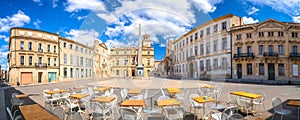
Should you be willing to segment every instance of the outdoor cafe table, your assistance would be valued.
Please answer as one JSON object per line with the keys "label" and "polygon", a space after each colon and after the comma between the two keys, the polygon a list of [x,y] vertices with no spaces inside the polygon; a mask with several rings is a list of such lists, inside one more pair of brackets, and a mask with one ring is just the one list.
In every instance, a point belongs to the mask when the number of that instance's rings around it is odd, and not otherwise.
{"label": "outdoor cafe table", "polygon": [[144,100],[127,100],[123,101],[120,105],[120,106],[125,107],[143,107],[144,103]]}
{"label": "outdoor cafe table", "polygon": [[287,105],[292,106],[296,106],[298,109],[298,120],[300,120],[299,114],[300,100],[289,100],[287,104]]}
{"label": "outdoor cafe table", "polygon": [[81,110],[80,106],[79,102],[80,104],[80,99],[84,98],[85,97],[89,96],[89,94],[73,94],[68,97],[70,98],[77,99],[78,103],[78,105],[79,111],[77,112],[85,112]]}
{"label": "outdoor cafe table", "polygon": [[128,91],[128,94],[140,94],[141,93],[141,89],[135,88],[131,89]]}
{"label": "outdoor cafe table", "polygon": [[157,100],[157,103],[159,107],[172,106],[179,106],[180,104],[180,102],[178,100],[174,99],[168,99],[164,100]]}
{"label": "outdoor cafe table", "polygon": [[58,90],[55,90],[47,91],[44,93],[51,95],[51,96],[56,93],[60,93],[60,94],[64,92],[70,92],[67,90],[62,89]]}
{"label": "outdoor cafe table", "polygon": [[31,105],[27,105],[19,106],[19,108],[25,120],[59,120],[59,118],[55,116],[48,112],[40,106],[37,104],[33,104]]}
{"label": "outdoor cafe table", "polygon": [[110,89],[110,87],[101,87],[93,89],[96,91],[103,92]]}
{"label": "outdoor cafe table", "polygon": [[202,118],[204,118],[205,112],[205,103],[209,102],[213,102],[217,100],[216,99],[209,97],[200,96],[192,98],[195,102],[202,104],[203,104],[203,114]]}
{"label": "outdoor cafe table", "polygon": [[[98,97],[94,99],[91,100],[97,102],[98,102],[102,104],[105,110],[106,108],[105,103],[109,103],[116,99],[117,98],[112,97],[108,97],[100,96],[102,97]],[[109,116],[105,116],[103,112],[105,111],[102,111],[102,116],[103,114],[102,118],[105,119],[109,118],[107,117]]]}
{"label": "outdoor cafe table", "polygon": [[167,90],[170,94],[172,98],[175,94],[176,94],[180,92],[180,89],[178,88],[167,88]]}
{"label": "outdoor cafe table", "polygon": [[28,98],[28,94],[20,94],[16,95],[16,98],[20,98],[18,99],[24,98]]}
{"label": "outdoor cafe table", "polygon": [[231,94],[244,97],[249,98],[250,98],[251,102],[250,100],[251,108],[252,110],[250,112],[254,113],[253,108],[254,108],[253,105],[254,107],[253,100],[254,99],[256,99],[262,97],[260,94],[257,94],[245,92],[233,92],[229,93]]}

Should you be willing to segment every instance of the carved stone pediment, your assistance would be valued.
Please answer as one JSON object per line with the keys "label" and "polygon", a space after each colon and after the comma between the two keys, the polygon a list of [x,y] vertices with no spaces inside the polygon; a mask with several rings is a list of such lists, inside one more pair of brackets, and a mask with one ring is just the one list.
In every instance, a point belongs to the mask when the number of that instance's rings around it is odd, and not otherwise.
{"label": "carved stone pediment", "polygon": [[268,19],[270,20],[267,20],[261,23],[259,23],[257,27],[260,29],[277,28],[282,29],[284,30],[285,27],[284,24],[278,21],[272,19]]}

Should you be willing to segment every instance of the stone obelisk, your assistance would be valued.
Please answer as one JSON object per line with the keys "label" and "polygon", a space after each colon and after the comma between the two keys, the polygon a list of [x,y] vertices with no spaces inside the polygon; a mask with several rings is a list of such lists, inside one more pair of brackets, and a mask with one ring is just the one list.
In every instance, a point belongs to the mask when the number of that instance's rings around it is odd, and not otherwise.
{"label": "stone obelisk", "polygon": [[137,71],[137,76],[142,77],[144,76],[144,67],[142,63],[142,45],[143,47],[142,42],[141,28],[141,24],[139,24],[139,28],[138,41],[138,63],[136,67]]}

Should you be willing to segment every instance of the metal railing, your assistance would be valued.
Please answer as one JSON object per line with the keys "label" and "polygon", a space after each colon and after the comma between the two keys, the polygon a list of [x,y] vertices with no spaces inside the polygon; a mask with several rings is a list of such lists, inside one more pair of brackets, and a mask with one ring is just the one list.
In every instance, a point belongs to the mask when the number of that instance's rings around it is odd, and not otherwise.
{"label": "metal railing", "polygon": [[297,53],[291,52],[290,55],[291,58],[294,58],[299,57],[300,59],[300,53]]}
{"label": "metal railing", "polygon": [[35,67],[47,67],[47,63],[35,63]]}
{"label": "metal railing", "polygon": [[234,58],[254,58],[255,57],[253,53],[237,53],[239,54],[234,54]]}
{"label": "metal railing", "polygon": [[277,57],[278,55],[278,53],[276,52],[264,52],[264,54],[262,55],[272,57]]}

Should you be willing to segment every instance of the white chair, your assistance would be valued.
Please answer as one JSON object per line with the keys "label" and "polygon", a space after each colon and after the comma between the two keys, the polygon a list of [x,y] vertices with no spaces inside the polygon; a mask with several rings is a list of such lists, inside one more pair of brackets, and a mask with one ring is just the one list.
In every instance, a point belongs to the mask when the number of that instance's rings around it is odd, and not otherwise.
{"label": "white chair", "polygon": [[64,104],[66,105],[64,105],[69,112],[70,114],[74,112],[73,110],[74,108],[78,108],[79,106],[78,101],[73,99],[65,99]]}
{"label": "white chair", "polygon": [[228,107],[233,106],[237,106],[237,97],[236,96],[231,94],[227,94],[226,98],[227,96],[227,100],[226,103]]}
{"label": "white chair", "polygon": [[258,106],[259,111],[258,109],[259,115],[260,115],[262,111],[261,112],[261,107],[263,107],[263,111],[265,111],[265,107],[264,102],[265,98],[265,94],[261,92],[259,92],[255,94],[259,94],[263,97],[257,98],[259,99],[254,99],[253,103],[255,106],[256,109]]}
{"label": "white chair", "polygon": [[121,96],[124,102],[125,98],[126,99],[128,94],[128,90],[125,88],[120,90]]}
{"label": "white chair", "polygon": [[183,88],[180,93],[175,95],[175,98],[179,101],[183,103],[184,103],[185,98],[186,100],[186,96],[188,93],[188,89],[187,88]]}
{"label": "white chair", "polygon": [[203,109],[203,105],[193,100],[192,98],[200,96],[197,94],[192,94],[189,96],[189,100],[191,104],[190,108],[190,112],[191,112],[193,107],[194,109],[194,114],[196,114],[196,109]]}
{"label": "white chair", "polygon": [[248,99],[240,98],[237,99],[237,104],[245,113],[246,111],[246,116],[248,119],[248,113],[251,107],[252,107],[251,104]]}
{"label": "white chair", "polygon": [[137,96],[133,96],[128,99],[130,100],[143,100],[143,95],[135,95]]}
{"label": "white chair", "polygon": [[93,110],[91,114],[91,118],[110,118],[114,117],[112,115],[112,108],[110,107],[105,107],[101,104],[97,103],[93,103],[91,104],[93,109],[91,110]]}
{"label": "white chair", "polygon": [[57,116],[60,120],[64,120],[65,116],[65,112],[64,108],[63,108],[60,106],[56,107],[55,107],[52,113]]}
{"label": "white chair", "polygon": [[[23,120],[22,116],[20,115],[15,116],[15,112],[13,116],[11,111],[7,106],[6,109],[10,117],[10,120]],[[4,117],[4,119],[5,119],[5,118]]]}
{"label": "white chair", "polygon": [[137,112],[135,109],[129,108],[121,108],[120,111],[121,117],[122,115],[122,120],[138,120],[142,119],[142,109],[139,109]]}
{"label": "white chair", "polygon": [[227,120],[244,120],[243,116],[237,113],[236,114],[232,114]]}
{"label": "white chair", "polygon": [[51,97],[51,95],[44,93],[51,90],[47,89],[44,89],[43,92],[44,99],[45,101],[43,102],[48,103],[50,103],[50,100],[49,100]]}
{"label": "white chair", "polygon": [[228,120],[229,119],[231,115],[236,114],[238,112],[238,108],[234,106],[232,106],[227,108],[222,112],[221,116],[221,120]]}
{"label": "white chair", "polygon": [[19,106],[24,104],[24,100],[21,100],[15,96],[19,93],[12,93],[11,100],[10,98],[11,106],[11,111],[13,111],[13,108],[16,106],[18,110],[18,106]]}
{"label": "white chair", "polygon": [[83,118],[81,114],[77,113],[71,113],[73,114],[69,114],[66,119],[67,120],[83,120]]}
{"label": "white chair", "polygon": [[168,96],[159,96],[157,100],[166,100],[171,98]]}
{"label": "white chair", "polygon": [[169,120],[177,120],[183,118],[183,114],[181,113],[179,113],[181,112],[176,109],[172,107],[168,107],[164,109],[165,114],[165,118],[167,118]]}
{"label": "white chair", "polygon": [[274,115],[273,113],[272,120],[273,118],[274,117],[276,113],[281,115],[281,120],[282,120],[283,116],[283,115],[287,115],[291,114],[291,111],[289,110],[283,109],[282,106],[282,102],[280,98],[276,97],[272,98],[272,104],[274,111]]}

